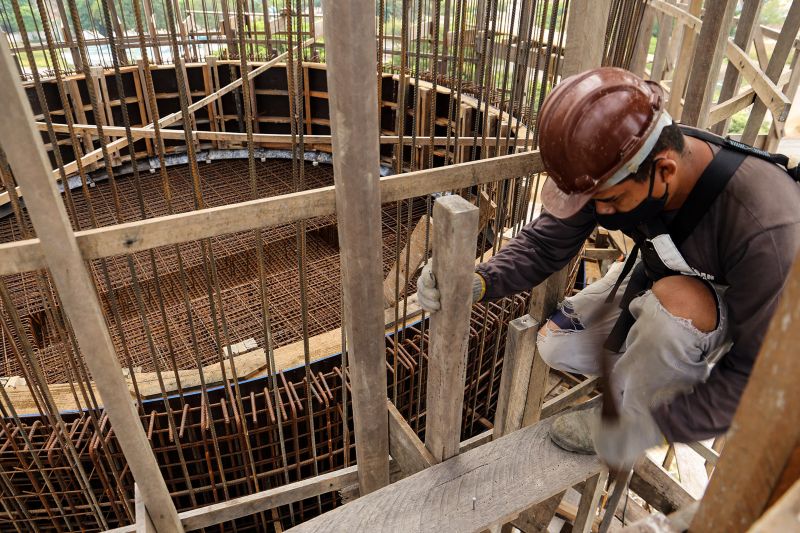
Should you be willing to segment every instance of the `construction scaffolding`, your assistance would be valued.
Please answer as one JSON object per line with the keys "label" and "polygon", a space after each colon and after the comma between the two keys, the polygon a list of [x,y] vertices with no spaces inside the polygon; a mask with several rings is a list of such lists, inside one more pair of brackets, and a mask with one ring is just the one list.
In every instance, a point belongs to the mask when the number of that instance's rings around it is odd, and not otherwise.
{"label": "construction scaffolding", "polygon": [[[559,298],[590,281],[629,248],[622,235],[599,231],[581,256],[533,292],[471,307],[453,297],[462,319],[426,316],[413,297],[420,265],[448,251],[434,235],[449,223],[464,229],[461,260],[433,267],[471,272],[473,262],[487,260],[538,214],[542,166],[537,147],[537,114],[547,92],[563,77],[600,64],[626,67],[671,86],[670,114],[710,127],[754,103],[745,141],[774,147],[798,84],[795,6],[779,36],[768,66],[734,61],[753,39],[730,44],[727,70],[738,69],[749,86],[729,81],[715,105],[702,82],[724,73],[718,49],[712,65],[691,67],[695,31],[704,43],[731,26],[732,2],[705,2],[721,26],[700,24],[698,1],[686,12],[662,0],[381,0],[373,2],[173,0],[3,0],[0,4],[0,93],[13,109],[0,139],[0,416],[0,530],[92,531],[153,525],[159,531],[190,529],[280,532],[502,434],[535,422],[596,394],[597,380],[548,370],[529,340]],[[584,532],[606,479],[595,461],[574,466],[588,503],[574,524]],[[524,384],[509,384],[511,373],[522,318],[530,354]],[[631,482],[645,501],[654,472],[638,469]],[[508,399],[513,387],[522,387],[523,408]],[[617,503],[609,485],[606,515],[614,517]],[[740,20],[757,28],[757,14],[745,9]],[[530,494],[527,508],[557,494]],[[470,208],[477,223],[453,223]],[[754,139],[767,113],[770,133]],[[443,328],[465,334],[446,343]],[[463,198],[451,211],[435,207]]]}

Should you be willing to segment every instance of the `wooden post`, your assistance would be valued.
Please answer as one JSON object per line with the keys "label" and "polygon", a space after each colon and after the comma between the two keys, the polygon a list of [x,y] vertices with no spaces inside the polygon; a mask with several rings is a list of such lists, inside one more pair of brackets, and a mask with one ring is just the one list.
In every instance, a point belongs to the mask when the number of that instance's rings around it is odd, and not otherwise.
{"label": "wooden post", "polygon": [[152,47],[156,62],[161,64],[162,60],[159,43],[157,30],[155,26],[155,19],[152,7],[152,0],[143,0],[143,7],[147,24],[148,32],[150,36],[153,47]]}
{"label": "wooden post", "polygon": [[[569,265],[560,271],[553,274],[542,284],[533,289],[529,314],[543,326],[562,298],[567,281]],[[549,368],[539,354],[537,347],[534,360],[530,370],[529,385],[523,421],[523,426],[528,426],[539,421],[544,398]]]}
{"label": "wooden post", "polygon": [[592,529],[600,497],[605,487],[605,484],[608,477],[608,470],[604,469],[601,472],[593,476],[586,481],[581,497],[576,517],[572,530],[573,533],[589,533]]}
{"label": "wooden post", "polygon": [[135,503],[135,521],[136,533],[157,533],[155,528],[148,514],[139,490],[139,486],[136,482],[134,485]]}
{"label": "wooden post", "polygon": [[[684,91],[691,67],[695,48],[696,34],[692,29],[686,26],[680,25],[684,30],[674,70],[673,80],[670,88],[670,92],[667,109],[674,120],[678,121],[682,112]],[[702,4],[702,0],[690,0],[689,13],[695,16],[699,16],[701,11]]]}
{"label": "wooden post", "polygon": [[652,34],[655,16],[654,9],[649,6],[645,6],[641,23],[639,28],[635,46],[629,67],[631,71],[640,76],[644,77],[647,62],[649,47],[652,38]]}
{"label": "wooden post", "polygon": [[683,111],[681,118],[683,123],[705,129],[707,121],[715,86],[719,73],[722,60],[725,54],[728,37],[728,30],[731,25],[736,4],[736,0],[706,0],[702,26],[697,40],[696,51],[687,87]]}
{"label": "wooden post", "polygon": [[[562,296],[568,278],[569,264],[560,271],[553,274],[543,283],[533,289],[531,297],[529,312],[540,324],[544,324]],[[534,354],[533,362],[531,366],[522,424],[526,427],[536,423],[541,419],[549,368],[540,355],[537,348]],[[515,522],[521,525],[525,524],[537,528],[546,528],[550,522],[565,493],[561,492],[521,513]]]}
{"label": "wooden post", "polygon": [[658,29],[656,46],[650,74],[650,80],[660,82],[664,75],[668,49],[672,33],[672,26],[676,23],[674,18],[664,13],[658,13]]}
{"label": "wooden post", "polygon": [[568,8],[567,33],[561,79],[602,65],[604,51],[604,31],[598,31],[598,25],[604,25],[608,18],[611,4],[611,0],[571,0]]}
{"label": "wooden post", "polygon": [[800,360],[797,356],[797,347],[800,340],[800,260],[796,259],[783,290],[780,302],[773,317],[733,421],[726,444],[690,530],[699,532],[724,531],[733,533],[747,530],[763,511],[800,437],[800,389],[797,385],[797,378],[800,374]]}
{"label": "wooden post", "polygon": [[438,462],[458,454],[460,439],[465,378],[465,360],[468,344],[469,323],[479,214],[479,209],[458,195],[440,197],[434,205],[433,216],[435,221],[433,237],[433,271],[441,297],[441,309],[431,316],[426,401],[426,446]]}
{"label": "wooden post", "polygon": [[345,319],[349,350],[353,408],[360,492],[362,496],[389,483],[389,454],[387,410],[385,398],[387,388],[383,312],[383,284],[381,249],[381,198],[379,184],[379,131],[377,94],[373,76],[364,76],[365,72],[375,71],[376,41],[373,3],[368,0],[355,0],[348,2],[323,1],[323,20],[326,43],[328,86],[331,123],[336,205],[340,246]]}
{"label": "wooden post", "polygon": [[[800,26],[800,1],[794,0],[790,8],[765,71],[766,76],[772,81],[777,83],[782,73],[790,53],[793,48]],[[742,142],[751,144],[755,142],[768,107],[761,99],[757,97],[755,101],[741,138]],[[784,116],[773,116],[773,126],[777,126],[788,118]],[[782,130],[782,123],[778,131]]]}
{"label": "wooden post", "polygon": [[536,340],[539,323],[527,314],[509,322],[502,372],[498,396],[493,437],[495,439],[522,427],[523,420],[536,345]]}
{"label": "wooden post", "polygon": [[50,163],[44,151],[40,135],[34,126],[31,108],[19,82],[7,43],[0,38],[0,97],[7,107],[0,125],[0,143],[7,155],[17,181],[26,193],[26,206],[40,241],[45,259],[82,353],[96,384],[121,447],[134,478],[141,488],[142,498],[151,517],[159,532],[182,531],[182,526],[132,400],[99,304],[95,288],[79,248],[59,192],[51,176]]}
{"label": "wooden post", "polygon": [[[758,27],[762,2],[758,1],[752,1],[748,2],[744,2],[741,14],[738,21],[734,38],[734,43],[747,53],[749,46],[752,41],[755,28]],[[739,71],[734,65],[729,62],[727,66],[718,102],[721,103],[731,98],[737,93],[740,77]],[[712,131],[720,135],[724,135],[728,128],[730,121],[730,117],[712,127]]]}

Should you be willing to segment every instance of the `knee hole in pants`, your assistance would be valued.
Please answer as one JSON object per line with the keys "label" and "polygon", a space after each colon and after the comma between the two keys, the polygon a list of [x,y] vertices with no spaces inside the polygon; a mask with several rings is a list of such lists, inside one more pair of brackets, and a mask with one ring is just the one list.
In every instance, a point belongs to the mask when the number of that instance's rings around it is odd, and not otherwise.
{"label": "knee hole in pants", "polygon": [[565,300],[540,329],[537,336],[537,347],[542,358],[550,367],[560,368],[560,362],[564,355],[565,341],[570,336],[585,329],[580,317],[576,314],[570,302]]}

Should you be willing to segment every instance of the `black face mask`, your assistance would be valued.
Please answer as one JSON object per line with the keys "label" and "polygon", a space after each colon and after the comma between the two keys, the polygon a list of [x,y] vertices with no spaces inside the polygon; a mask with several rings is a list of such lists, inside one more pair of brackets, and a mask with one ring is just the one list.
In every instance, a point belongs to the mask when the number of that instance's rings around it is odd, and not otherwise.
{"label": "black face mask", "polygon": [[611,230],[621,230],[624,232],[628,232],[634,229],[638,226],[646,223],[652,220],[662,212],[667,202],[669,192],[667,187],[664,194],[658,198],[652,197],[655,178],[656,164],[660,159],[653,160],[650,178],[648,196],[634,208],[625,212],[620,212],[609,215],[604,215],[596,214],[596,219],[598,223],[605,228]]}

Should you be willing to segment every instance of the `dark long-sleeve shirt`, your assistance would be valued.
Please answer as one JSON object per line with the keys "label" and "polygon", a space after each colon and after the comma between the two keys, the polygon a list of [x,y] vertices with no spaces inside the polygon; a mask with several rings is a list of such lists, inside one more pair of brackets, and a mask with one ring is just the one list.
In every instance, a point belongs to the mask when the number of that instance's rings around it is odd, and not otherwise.
{"label": "dark long-sleeve shirt", "polygon": [[[729,427],[794,259],[800,249],[800,187],[775,165],[754,157],[747,157],[680,249],[688,264],[700,271],[714,276],[714,281],[729,286],[725,294],[733,348],[714,367],[707,381],[653,410],[654,418],[669,442],[688,442],[708,438],[725,432]],[[596,225],[592,203],[569,219],[559,220],[545,212],[527,226],[495,256],[476,268],[487,284],[486,298],[493,299],[533,287],[564,266],[579,250]]]}

